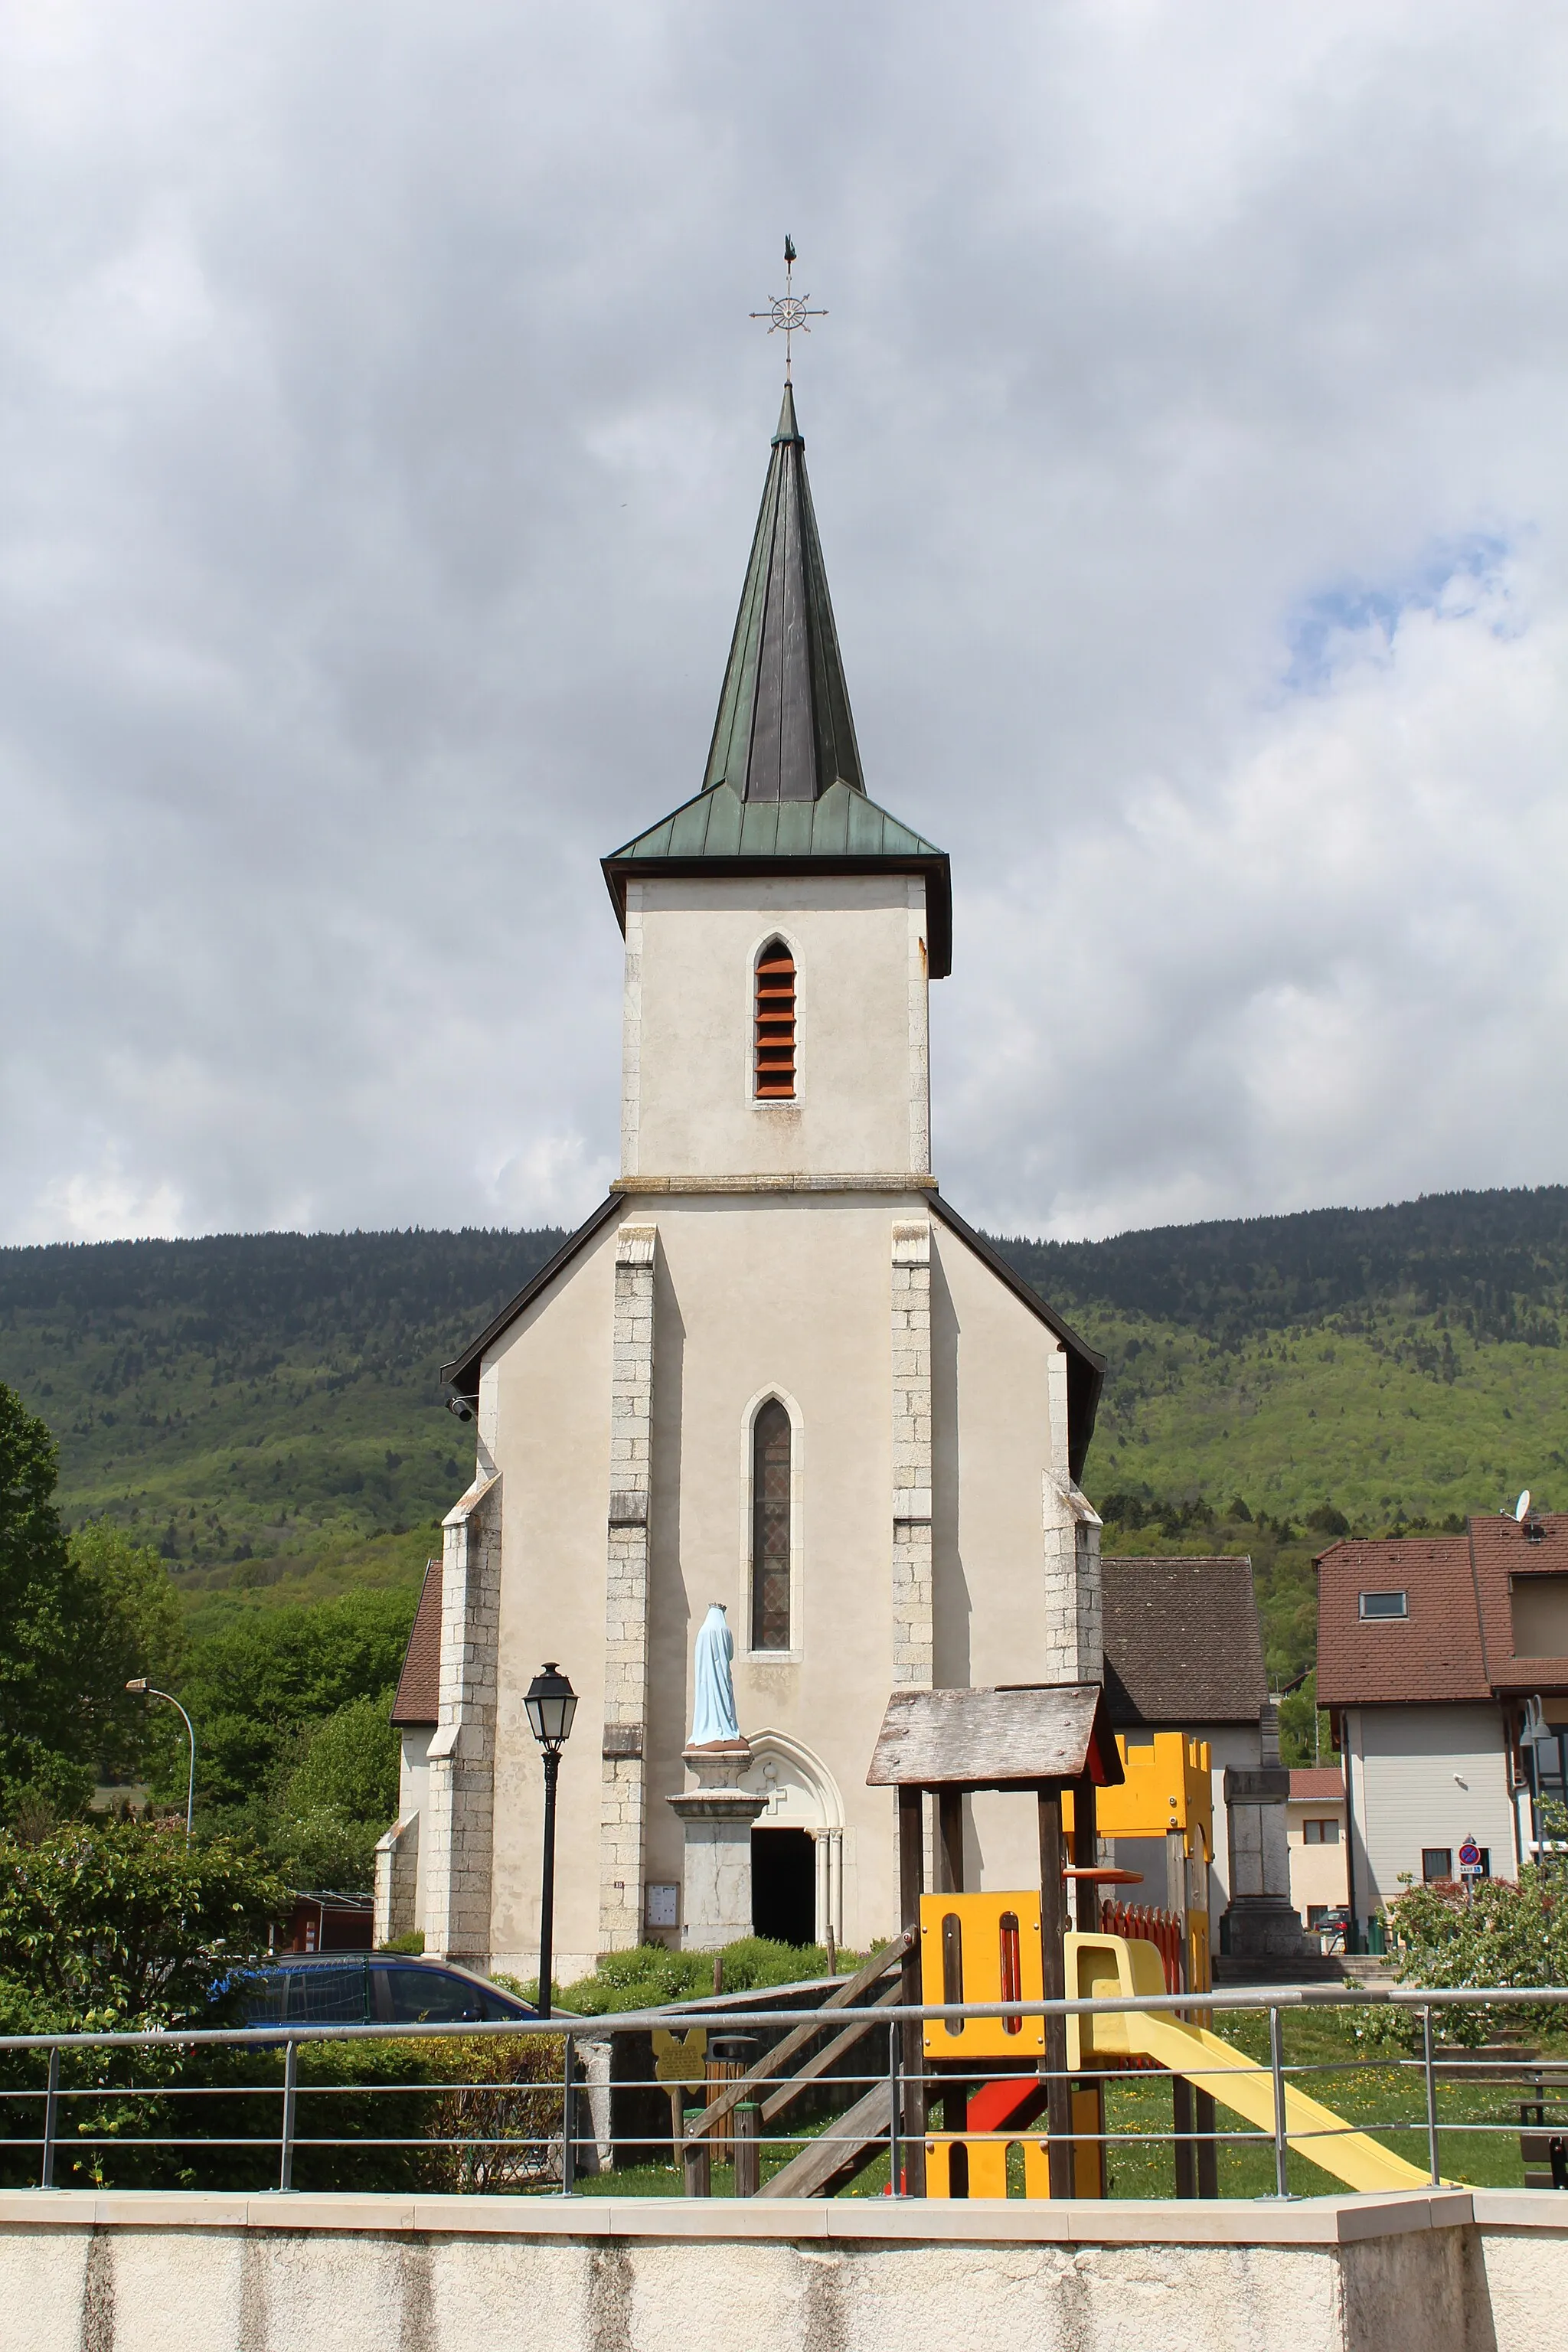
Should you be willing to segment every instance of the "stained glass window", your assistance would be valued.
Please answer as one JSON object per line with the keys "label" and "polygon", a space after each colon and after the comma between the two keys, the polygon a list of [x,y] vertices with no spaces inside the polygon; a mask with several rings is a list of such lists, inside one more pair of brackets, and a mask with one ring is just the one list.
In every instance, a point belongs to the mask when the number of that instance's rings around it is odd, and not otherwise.
{"label": "stained glass window", "polygon": [[773,1398],[760,1408],[753,1427],[753,1477],[752,1592],[752,1647],[756,1650],[787,1650],[791,1645],[791,1425],[786,1408]]}

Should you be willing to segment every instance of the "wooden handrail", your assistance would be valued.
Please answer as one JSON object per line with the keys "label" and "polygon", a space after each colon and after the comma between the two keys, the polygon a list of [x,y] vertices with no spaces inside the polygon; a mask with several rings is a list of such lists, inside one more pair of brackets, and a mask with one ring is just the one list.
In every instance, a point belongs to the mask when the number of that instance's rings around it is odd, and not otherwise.
{"label": "wooden handrail", "polygon": [[[742,2078],[729,2084],[715,2100],[691,2116],[687,2125],[688,2142],[709,2132],[748,2095],[754,2085],[773,2076],[822,2029],[815,2022],[795,2028]],[[848,2007],[892,1967],[900,1963],[915,1940],[912,1931],[905,1931],[863,1965],[859,1970],[821,2005],[824,2010]]]}

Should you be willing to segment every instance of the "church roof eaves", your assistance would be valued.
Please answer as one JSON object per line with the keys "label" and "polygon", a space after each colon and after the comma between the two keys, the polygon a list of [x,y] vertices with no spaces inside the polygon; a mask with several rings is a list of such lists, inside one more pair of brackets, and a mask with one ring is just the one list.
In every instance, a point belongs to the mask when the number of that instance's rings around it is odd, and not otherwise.
{"label": "church roof eaves", "polygon": [[439,1677],[443,1573],[441,1559],[427,1561],[419,1601],[398,1682],[390,1718],[395,1727],[416,1728],[439,1723]]}
{"label": "church roof eaves", "polygon": [[948,856],[840,779],[812,801],[743,801],[726,782],[706,788],[659,823],[624,845],[602,861],[606,884],[624,931],[627,882],[644,877],[765,877],[783,874],[900,872],[923,874],[928,884],[929,959],[931,978],[945,978],[952,966],[951,869]]}
{"label": "church roof eaves", "polygon": [[546,1289],[607,1221],[625,1213],[624,1198],[612,1192],[468,1345],[458,1357],[441,1367],[440,1378],[448,1393],[463,1399],[472,1408],[477,1402],[482,1358],[487,1349],[500,1338],[533,1300]]}
{"label": "church roof eaves", "polygon": [[[1068,1358],[1069,1469],[1075,1480],[1081,1480],[1106,1369],[1106,1360],[1088,1345],[1039,1294],[1022,1279],[998,1251],[934,1190],[924,1193],[932,1212],[975,1253],[1003,1285],[1063,1343]],[[484,1353],[555,1279],[609,1220],[626,1214],[626,1191],[611,1193],[458,1356],[441,1368],[441,1379],[448,1392],[476,1405]],[[626,1190],[636,1191],[633,1179]]]}
{"label": "church roof eaves", "polygon": [[1005,1257],[937,1192],[928,1195],[932,1212],[964,1241],[1005,1286],[1062,1341],[1068,1359],[1069,1470],[1075,1481],[1081,1479],[1092,1434],[1106,1368],[1106,1359],[1091,1349],[1030,1285],[1016,1273]]}

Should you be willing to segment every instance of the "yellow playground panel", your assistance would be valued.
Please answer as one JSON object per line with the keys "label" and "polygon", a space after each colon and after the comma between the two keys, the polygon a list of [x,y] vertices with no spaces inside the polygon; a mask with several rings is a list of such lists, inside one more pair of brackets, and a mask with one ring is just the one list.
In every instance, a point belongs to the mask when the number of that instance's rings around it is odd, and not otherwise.
{"label": "yellow playground panel", "polygon": [[[1205,1859],[1213,1858],[1213,1805],[1210,1744],[1179,1730],[1131,1731],[1114,1735],[1125,1772],[1121,1784],[1096,1790],[1096,1827],[1100,1837],[1145,1839],[1181,1830],[1186,1856],[1194,1858],[1200,1850]],[[1069,1790],[1062,1796],[1064,1832],[1074,1827],[1073,1799]],[[1159,1890],[1150,1890],[1145,1899],[1152,1899]]]}
{"label": "yellow playground panel", "polygon": [[[1040,2000],[1044,1998],[1040,1906],[1037,1893],[922,1895],[921,1901],[921,1969],[922,2002],[928,2006]],[[1044,2018],[927,2020],[922,2042],[927,2058],[1020,2058],[1044,2053]]]}
{"label": "yellow playground panel", "polygon": [[[1050,2195],[1047,2143],[1037,2130],[1014,2127],[988,2133],[931,2133],[926,2137],[927,2192],[929,2198],[1007,2198],[1007,2156],[1014,2146],[1022,2150],[1025,2198],[1043,2200]],[[1075,2086],[1071,2095],[1071,2123],[1076,2137],[1072,2143],[1074,2198],[1091,2199],[1104,2196],[1102,2147],[1103,2102],[1099,2086]]]}
{"label": "yellow playground panel", "polygon": [[[990,2058],[1025,2062],[971,2095],[969,2120],[981,2128],[927,2135],[928,2195],[1005,2196],[1007,2148],[1023,2146],[1026,2197],[1048,2195],[1047,2144],[1030,2109],[1025,2128],[1015,2119],[1038,2084],[1038,2054],[1044,2048],[1043,2021],[927,2020],[922,2042],[926,2058],[966,2067]],[[927,1895],[921,1899],[921,1982],[924,2004],[1040,2000],[1042,1980],[1040,1904],[1035,1891]],[[1208,2030],[1170,2012],[1136,2010],[1068,2019],[1068,2074],[1089,2078],[1131,2057],[1146,2057],[1271,2136],[1276,2124],[1272,2072]],[[1426,2173],[1347,2124],[1333,2110],[1287,2083],[1286,2126],[1289,2147],[1355,2191],[1385,2191],[1430,2186]],[[1067,1997],[1106,2000],[1164,1995],[1165,1964],[1153,1942],[1114,1935],[1069,1932],[1065,1938]],[[1073,2090],[1074,2195],[1103,2195],[1101,2085],[1079,2080]]]}

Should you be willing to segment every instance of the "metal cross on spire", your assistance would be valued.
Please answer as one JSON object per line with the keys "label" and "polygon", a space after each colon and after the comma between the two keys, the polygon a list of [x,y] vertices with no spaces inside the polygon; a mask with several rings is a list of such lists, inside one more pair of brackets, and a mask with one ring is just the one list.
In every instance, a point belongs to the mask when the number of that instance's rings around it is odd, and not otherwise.
{"label": "metal cross on spire", "polygon": [[769,332],[783,331],[785,336],[786,367],[786,383],[791,381],[792,339],[794,332],[809,333],[807,320],[829,315],[826,309],[808,310],[809,295],[796,298],[793,293],[792,278],[793,266],[797,257],[792,237],[786,233],[784,252],[786,272],[786,289],[784,298],[771,297],[769,310],[748,314],[754,320],[765,319],[770,321]]}

